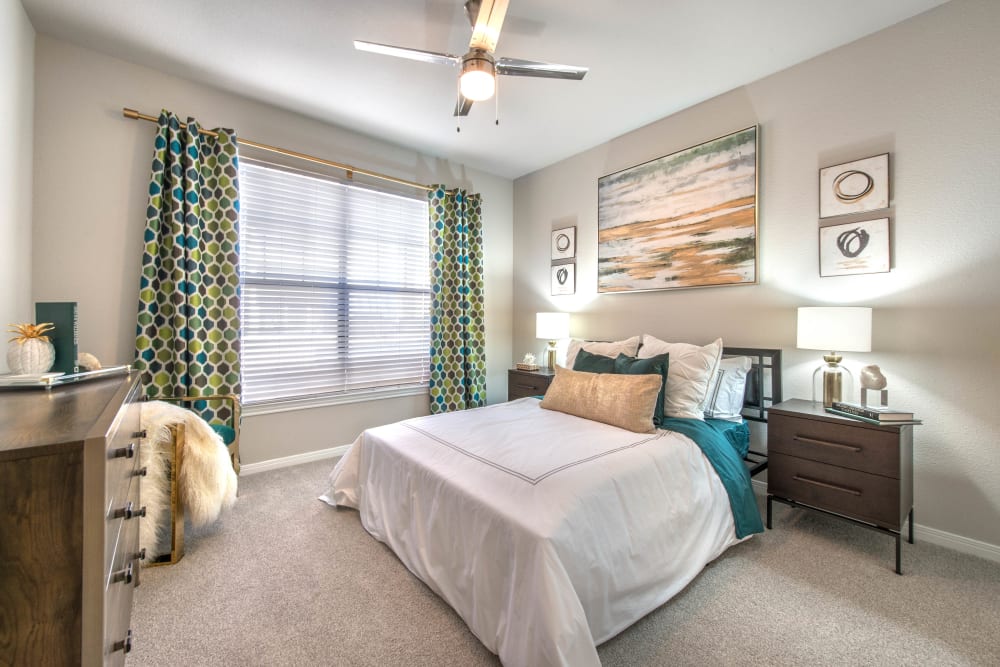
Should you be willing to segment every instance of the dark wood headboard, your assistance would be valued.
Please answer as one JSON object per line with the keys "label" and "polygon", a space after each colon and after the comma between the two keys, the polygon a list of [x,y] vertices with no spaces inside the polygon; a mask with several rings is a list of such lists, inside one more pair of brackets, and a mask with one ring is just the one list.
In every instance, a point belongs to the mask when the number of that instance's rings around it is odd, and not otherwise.
{"label": "dark wood headboard", "polygon": [[744,400],[743,417],[748,420],[766,422],[768,409],[772,405],[782,401],[781,367],[781,349],[723,347],[723,357],[745,356],[751,358],[752,366],[747,378]]}

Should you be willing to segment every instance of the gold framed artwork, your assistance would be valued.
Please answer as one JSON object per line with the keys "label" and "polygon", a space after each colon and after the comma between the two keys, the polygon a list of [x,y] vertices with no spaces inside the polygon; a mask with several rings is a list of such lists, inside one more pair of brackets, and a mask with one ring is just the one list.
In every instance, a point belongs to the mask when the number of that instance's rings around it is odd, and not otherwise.
{"label": "gold framed artwork", "polygon": [[758,126],[753,126],[602,177],[598,181],[598,293],[611,293],[757,283],[757,216]]}
{"label": "gold framed artwork", "polygon": [[873,211],[888,208],[890,200],[889,185],[889,153],[823,168],[819,172],[819,211],[821,219],[843,215]]}
{"label": "gold framed artwork", "polygon": [[860,274],[883,273],[890,271],[889,217],[873,220],[833,225],[819,228],[820,277],[825,277]]}

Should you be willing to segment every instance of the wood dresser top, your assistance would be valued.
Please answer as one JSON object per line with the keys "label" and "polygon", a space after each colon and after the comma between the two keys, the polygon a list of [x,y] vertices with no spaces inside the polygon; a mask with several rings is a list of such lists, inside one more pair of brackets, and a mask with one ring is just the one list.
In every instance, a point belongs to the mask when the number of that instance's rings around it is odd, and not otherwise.
{"label": "wood dresser top", "polygon": [[[137,372],[126,375],[95,379],[70,385],[59,386],[49,389],[37,388],[0,391],[0,459],[8,458],[20,450],[51,446],[51,443],[68,443],[81,442],[90,437],[105,434],[125,396],[138,379]],[[111,401],[121,395],[116,405]],[[114,409],[107,410],[109,403]]]}

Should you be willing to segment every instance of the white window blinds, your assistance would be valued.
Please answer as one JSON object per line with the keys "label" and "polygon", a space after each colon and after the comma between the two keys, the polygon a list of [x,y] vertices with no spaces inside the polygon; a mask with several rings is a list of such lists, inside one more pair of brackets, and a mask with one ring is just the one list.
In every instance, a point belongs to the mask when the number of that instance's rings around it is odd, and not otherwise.
{"label": "white window blinds", "polygon": [[243,402],[249,404],[327,395],[344,395],[388,388],[427,387],[429,370],[429,310],[428,205],[425,201],[242,159],[240,167]]}

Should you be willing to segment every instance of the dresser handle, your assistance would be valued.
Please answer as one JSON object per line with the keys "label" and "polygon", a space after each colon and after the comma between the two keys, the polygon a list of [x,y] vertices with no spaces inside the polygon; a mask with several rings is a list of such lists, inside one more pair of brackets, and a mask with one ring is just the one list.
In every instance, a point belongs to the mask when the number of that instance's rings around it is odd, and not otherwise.
{"label": "dresser handle", "polygon": [[112,458],[134,458],[136,451],[136,443],[130,443],[127,447],[119,448],[112,450]]}
{"label": "dresser handle", "polygon": [[532,385],[516,384],[515,387],[519,389],[534,391],[538,390],[541,387],[539,387]]}
{"label": "dresser handle", "polygon": [[797,475],[793,475],[794,480],[846,493],[856,496],[862,495],[861,491],[854,489],[820,481],[811,479]]}
{"label": "dresser handle", "polygon": [[143,477],[147,476],[148,471],[146,466],[144,466],[132,472],[132,476],[136,476]]}
{"label": "dresser handle", "polygon": [[133,438],[142,439],[146,439],[147,437],[147,432],[145,428],[141,430],[133,433]]}
{"label": "dresser handle", "polygon": [[794,440],[799,442],[843,449],[849,450],[855,453],[858,453],[862,451],[862,447],[833,442],[802,437],[800,436],[795,436]]}
{"label": "dresser handle", "polygon": [[117,583],[121,582],[127,584],[133,583],[133,563],[130,562],[125,569],[112,573],[111,579],[112,583]]}
{"label": "dresser handle", "polygon": [[122,651],[127,655],[132,649],[132,631],[130,628],[127,632],[125,639],[115,642],[112,646],[112,652]]}
{"label": "dresser handle", "polygon": [[133,510],[133,504],[130,500],[123,508],[114,511],[113,518],[123,518],[127,520],[138,517],[146,517],[146,507],[144,506],[137,510]]}

